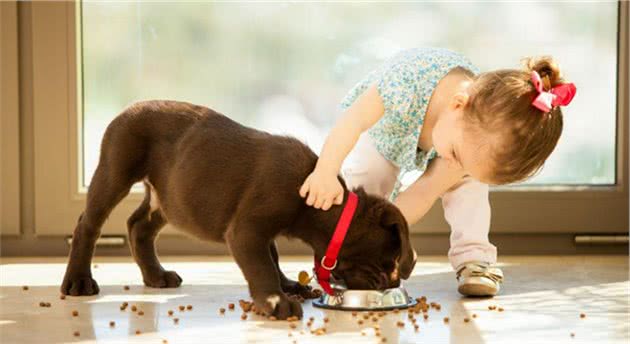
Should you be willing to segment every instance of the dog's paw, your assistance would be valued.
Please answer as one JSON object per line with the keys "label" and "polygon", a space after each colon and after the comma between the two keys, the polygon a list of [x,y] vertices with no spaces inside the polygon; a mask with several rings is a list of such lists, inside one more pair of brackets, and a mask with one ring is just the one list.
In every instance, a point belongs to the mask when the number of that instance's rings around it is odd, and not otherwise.
{"label": "dog's paw", "polygon": [[254,301],[257,308],[267,315],[272,315],[280,320],[284,320],[290,317],[296,317],[301,320],[303,313],[302,308],[299,302],[289,299],[285,294],[281,293],[279,294],[269,294],[265,296],[258,297],[254,297]]}
{"label": "dog's paw", "polygon": [[98,285],[96,281],[90,276],[80,276],[76,277],[72,276],[65,276],[61,286],[61,292],[63,295],[80,296],[86,296],[98,294],[100,290]]}
{"label": "dog's paw", "polygon": [[159,273],[152,276],[143,277],[144,284],[149,287],[158,288],[175,288],[180,286],[182,282],[182,278],[174,271],[164,271],[164,270]]}
{"label": "dog's paw", "polygon": [[319,294],[313,291],[312,287],[308,285],[305,286],[295,281],[287,279],[281,283],[281,287],[284,292],[289,295],[294,295],[302,297],[304,299],[313,299],[321,296],[321,293]]}

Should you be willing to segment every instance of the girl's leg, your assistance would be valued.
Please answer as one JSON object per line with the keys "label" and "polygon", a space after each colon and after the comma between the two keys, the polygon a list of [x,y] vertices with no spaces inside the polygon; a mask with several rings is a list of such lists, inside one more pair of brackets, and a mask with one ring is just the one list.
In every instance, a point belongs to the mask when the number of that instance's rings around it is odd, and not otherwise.
{"label": "girl's leg", "polygon": [[466,176],[460,184],[453,187],[442,196],[442,202],[445,218],[451,227],[449,259],[453,268],[457,268],[460,264],[472,261],[486,262],[492,264],[496,263],[497,248],[489,242],[488,237],[491,212],[488,198],[489,186]]}
{"label": "girl's leg", "polygon": [[347,185],[350,190],[362,185],[367,193],[381,196],[387,199],[393,190],[399,171],[398,167],[383,157],[376,149],[371,137],[365,131],[360,137],[353,149],[346,158],[342,167],[342,172]]}

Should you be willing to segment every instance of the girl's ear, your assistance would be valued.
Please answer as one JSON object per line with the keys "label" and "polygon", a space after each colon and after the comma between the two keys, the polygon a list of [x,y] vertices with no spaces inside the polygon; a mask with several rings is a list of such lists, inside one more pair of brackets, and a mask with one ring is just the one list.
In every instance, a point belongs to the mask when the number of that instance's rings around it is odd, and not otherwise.
{"label": "girl's ear", "polygon": [[452,111],[453,110],[463,109],[469,101],[470,97],[468,93],[464,91],[460,91],[460,92],[455,93],[451,99],[451,102],[449,107]]}

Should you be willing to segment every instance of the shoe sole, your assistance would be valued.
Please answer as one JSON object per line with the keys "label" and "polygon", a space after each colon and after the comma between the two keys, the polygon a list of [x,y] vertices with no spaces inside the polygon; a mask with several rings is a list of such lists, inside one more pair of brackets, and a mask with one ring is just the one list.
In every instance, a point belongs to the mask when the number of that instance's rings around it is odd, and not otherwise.
{"label": "shoe sole", "polygon": [[494,296],[497,294],[498,290],[490,286],[483,284],[466,283],[459,286],[457,291],[464,296]]}

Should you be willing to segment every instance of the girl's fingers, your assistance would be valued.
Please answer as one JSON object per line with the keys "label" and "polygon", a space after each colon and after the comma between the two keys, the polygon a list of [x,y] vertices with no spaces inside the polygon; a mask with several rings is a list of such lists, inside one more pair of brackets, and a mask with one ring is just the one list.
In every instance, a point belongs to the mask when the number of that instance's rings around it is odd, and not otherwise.
{"label": "girl's fingers", "polygon": [[331,198],[327,198],[323,203],[323,204],[321,209],[325,211],[326,211],[330,208],[332,204],[332,200]]}
{"label": "girl's fingers", "polygon": [[336,196],[334,200],[334,204],[339,205],[343,203],[343,201],[344,193],[342,192]]}
{"label": "girl's fingers", "polygon": [[325,200],[323,196],[319,195],[318,196],[315,201],[314,206],[316,209],[320,209],[324,200]]}
{"label": "girl's fingers", "polygon": [[309,182],[308,180],[304,182],[304,183],[301,187],[299,191],[299,193],[302,198],[306,197],[307,194],[309,190]]}
{"label": "girl's fingers", "polygon": [[313,205],[316,199],[316,195],[315,192],[311,192],[313,191],[309,192],[308,197],[306,201],[306,204],[310,206],[314,206]]}

